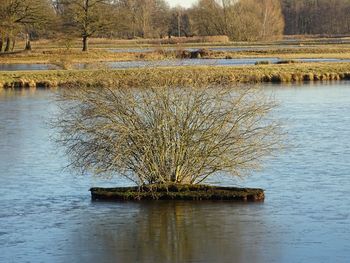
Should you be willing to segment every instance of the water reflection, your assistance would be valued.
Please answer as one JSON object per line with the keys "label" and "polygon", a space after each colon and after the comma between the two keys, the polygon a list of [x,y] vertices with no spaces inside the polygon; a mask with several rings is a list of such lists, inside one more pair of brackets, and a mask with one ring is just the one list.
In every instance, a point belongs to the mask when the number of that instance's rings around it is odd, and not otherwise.
{"label": "water reflection", "polygon": [[[271,259],[278,258],[279,242],[269,243],[271,240],[278,241],[277,227],[270,226],[268,220],[261,217],[262,205],[243,205],[221,202],[152,202],[138,203],[126,202],[116,205],[114,212],[106,217],[106,215],[97,216],[86,221],[74,234],[73,238],[75,246],[74,250],[81,251],[85,262],[97,262],[99,258],[103,258],[106,262],[263,262],[267,262]],[[263,248],[267,245],[275,247],[276,253],[272,256],[265,253]],[[97,209],[105,204],[95,204]],[[127,216],[122,211],[127,209],[129,212]],[[261,235],[253,235],[253,233],[265,233]]]}

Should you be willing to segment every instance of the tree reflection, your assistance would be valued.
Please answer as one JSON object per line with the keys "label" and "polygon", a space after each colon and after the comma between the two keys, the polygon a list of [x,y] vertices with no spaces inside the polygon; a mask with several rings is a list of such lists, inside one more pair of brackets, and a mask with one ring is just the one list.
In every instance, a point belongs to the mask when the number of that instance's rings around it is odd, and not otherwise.
{"label": "tree reflection", "polygon": [[[174,202],[160,201],[158,202],[122,203],[123,212],[118,212],[121,208],[117,208],[107,216],[102,214],[88,220],[76,233],[73,240],[76,250],[83,251],[84,260],[90,262],[96,261],[103,262],[261,262],[262,258],[270,255],[264,255],[263,250],[267,238],[278,238],[265,229],[271,227],[259,216],[263,204],[254,204],[244,205],[235,203],[217,202]],[[270,233],[265,237],[264,232]]]}

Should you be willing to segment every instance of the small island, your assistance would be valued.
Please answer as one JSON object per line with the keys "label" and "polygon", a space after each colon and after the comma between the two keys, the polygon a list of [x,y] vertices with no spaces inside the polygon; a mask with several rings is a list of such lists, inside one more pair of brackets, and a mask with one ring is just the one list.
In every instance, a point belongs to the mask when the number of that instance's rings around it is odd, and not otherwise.
{"label": "small island", "polygon": [[151,185],[140,187],[101,188],[90,188],[92,199],[94,201],[128,201],[151,200],[190,200],[194,201],[205,200],[223,200],[250,202],[261,202],[265,200],[264,190],[260,189],[249,188],[219,187],[204,185],[188,185],[173,184],[169,185]]}

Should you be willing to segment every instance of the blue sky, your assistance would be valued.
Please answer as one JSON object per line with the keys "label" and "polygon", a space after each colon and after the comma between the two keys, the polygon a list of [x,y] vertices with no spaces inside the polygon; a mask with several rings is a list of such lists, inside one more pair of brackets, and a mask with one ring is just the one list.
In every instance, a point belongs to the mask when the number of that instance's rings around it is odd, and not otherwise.
{"label": "blue sky", "polygon": [[167,0],[169,3],[171,7],[173,7],[179,5],[183,6],[184,7],[189,7],[198,0]]}

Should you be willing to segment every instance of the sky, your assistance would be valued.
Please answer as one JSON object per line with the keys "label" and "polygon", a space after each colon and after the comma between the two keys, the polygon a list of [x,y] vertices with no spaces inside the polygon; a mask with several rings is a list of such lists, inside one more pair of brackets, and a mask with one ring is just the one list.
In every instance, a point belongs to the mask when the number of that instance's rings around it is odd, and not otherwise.
{"label": "sky", "polygon": [[171,7],[173,7],[179,5],[185,7],[192,7],[190,6],[198,0],[167,0],[169,3]]}

